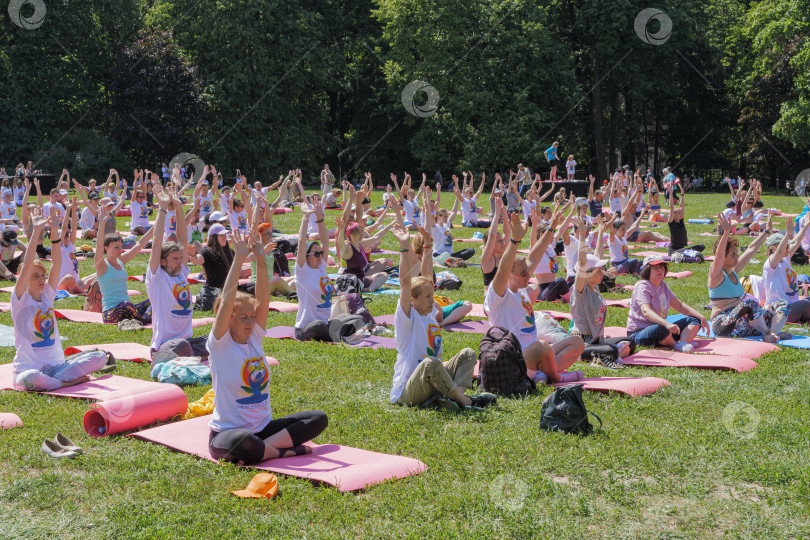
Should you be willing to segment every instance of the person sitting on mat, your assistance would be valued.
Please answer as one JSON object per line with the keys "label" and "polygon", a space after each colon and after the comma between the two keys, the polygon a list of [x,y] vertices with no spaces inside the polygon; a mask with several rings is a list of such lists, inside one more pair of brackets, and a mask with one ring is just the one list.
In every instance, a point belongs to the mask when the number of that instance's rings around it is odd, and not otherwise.
{"label": "person sitting on mat", "polygon": [[457,177],[455,180],[454,192],[461,208],[462,216],[462,225],[465,227],[475,227],[480,228],[489,227],[490,222],[486,220],[480,220],[478,214],[477,200],[483,192],[485,181],[485,173],[482,173],[481,183],[477,192],[473,193],[474,177],[470,172],[470,184],[467,186],[467,179],[468,173],[464,171],[463,176],[464,178],[462,186],[462,190],[458,190]]}
{"label": "person sitting on mat", "polygon": [[433,239],[433,257],[435,262],[440,265],[447,266],[447,262],[450,258],[454,258],[464,260],[469,260],[475,253],[475,248],[464,248],[453,252],[453,244],[452,225],[458,213],[459,200],[457,197],[449,214],[446,208],[437,208],[437,205],[433,204],[435,211],[435,222],[431,228],[429,225],[433,218],[428,219],[426,214],[426,227],[430,232]]}
{"label": "person sitting on mat", "polygon": [[[539,262],[534,269],[534,274],[538,284],[537,294],[531,296],[534,301],[552,302],[560,300],[566,303],[570,302],[570,290],[565,278],[556,276],[559,269],[555,247],[563,232],[555,232],[554,236],[541,254]],[[530,246],[538,244],[538,235],[545,233],[551,227],[539,222],[539,215],[535,212],[531,221],[531,235]],[[571,210],[571,218],[576,210],[573,205],[573,197],[559,209],[562,214],[569,209]],[[567,230],[569,218],[565,220],[563,227]]]}
{"label": "person sitting on mat", "polygon": [[[209,451],[213,459],[248,465],[270,459],[311,453],[311,448],[303,445],[324,431],[328,423],[327,415],[320,411],[307,411],[273,419],[269,393],[270,372],[262,346],[267,321],[270,296],[264,248],[254,227],[249,236],[237,230],[233,231],[234,258],[221,294],[214,305],[215,321],[207,342],[214,395],[214,411],[210,422]],[[248,240],[257,259],[258,278],[255,297],[237,290],[239,274],[249,252]]]}
{"label": "person sitting on mat", "polygon": [[76,248],[75,244],[77,232],[77,221],[78,205],[74,197],[72,203],[66,201],[66,210],[65,215],[62,220],[62,241],[60,247],[62,254],[62,261],[59,284],[57,289],[66,291],[72,294],[83,295],[87,293],[87,286],[81,279],[79,273],[79,262],[75,256]]}
{"label": "person sitting on mat", "polygon": [[670,244],[668,248],[669,255],[691,249],[695,251],[702,252],[706,247],[702,244],[689,245],[688,237],[685,222],[685,209],[686,201],[685,194],[681,185],[681,194],[679,206],[675,208],[675,199],[672,194],[673,187],[671,184],[667,187],[669,194],[669,214],[667,220],[670,236]]}
{"label": "person sitting on mat", "polygon": [[[363,284],[363,292],[373,292],[382,286],[388,278],[388,274],[381,268],[376,268],[370,260],[366,250],[371,250],[388,230],[392,227],[393,223],[385,227],[369,238],[363,238],[363,230],[360,224],[356,222],[348,223],[349,215],[351,210],[350,205],[346,204],[342,217],[336,219],[337,228],[336,241],[337,254],[345,264],[344,272],[355,275]],[[350,194],[355,194],[350,188]],[[398,211],[397,205],[393,210]]]}
{"label": "person sitting on mat", "polygon": [[640,264],[638,259],[629,257],[629,253],[627,243],[625,236],[627,229],[626,224],[620,219],[616,219],[610,229],[609,246],[610,262],[615,267],[618,274],[630,274],[634,276],[638,276]]}
{"label": "person sitting on mat", "polygon": [[390,403],[411,406],[419,406],[438,393],[463,407],[483,407],[495,403],[495,397],[490,394],[481,394],[472,398],[465,395],[466,389],[472,387],[474,367],[477,361],[477,353],[469,348],[463,349],[447,362],[443,362],[443,345],[440,327],[434,315],[433,285],[430,278],[422,276],[411,278],[411,267],[408,231],[397,223],[392,231],[399,241],[401,256],[400,273],[401,291],[395,314],[395,332],[397,344],[397,358],[394,368],[393,382],[390,394]]}
{"label": "person sitting on mat", "polygon": [[581,336],[585,344],[585,348],[581,355],[583,359],[601,367],[616,369],[625,368],[620,359],[632,353],[636,346],[627,338],[605,338],[604,331],[607,306],[598,290],[604,276],[604,268],[608,261],[602,258],[604,224],[600,223],[596,233],[597,239],[594,254],[589,254],[587,242],[588,231],[584,220],[577,218],[576,223],[579,239],[579,250],[574,285],[571,297],[572,334]]}
{"label": "person sitting on mat", "polygon": [[791,265],[791,257],[798,250],[805,235],[810,228],[810,215],[805,214],[801,229],[793,236],[795,222],[793,218],[786,218],[786,234],[772,234],[765,243],[768,254],[768,258],[763,265],[762,278],[765,291],[765,305],[771,305],[778,301],[784,301],[788,303],[788,323],[797,324],[804,324],[810,322],[810,299],[799,299],[797,274]]}
{"label": "person sitting on mat", "polygon": [[[681,302],[668,287],[664,280],[669,266],[662,256],[649,256],[644,259],[640,275],[640,280],[635,284],[629,306],[629,313],[626,325],[627,334],[637,345],[647,347],[671,347],[676,351],[689,353],[694,349],[692,342],[702,327],[708,334],[709,326],[705,317],[695,309]],[[670,308],[686,316],[674,323],[666,320]]]}
{"label": "person sitting on mat", "polygon": [[188,242],[185,218],[182,211],[177,212],[177,242],[164,242],[163,235],[169,203],[173,201],[176,208],[182,208],[182,204],[175,193],[166,193],[158,183],[154,188],[159,208],[154,227],[154,239],[146,272],[146,289],[152,305],[153,334],[150,346],[153,362],[158,352],[169,351],[181,357],[197,356],[203,359],[207,359],[206,336],[194,337],[192,328],[193,308],[188,278],[190,271],[187,265],[188,255]]}
{"label": "person sitting on mat", "polygon": [[[16,351],[13,361],[12,375],[13,387],[17,390],[22,390],[43,392],[71,386],[88,381],[90,373],[103,369],[109,360],[104,352],[96,350],[84,352],[66,359],[64,355],[53,306],[59,281],[62,253],[59,245],[61,238],[57,214],[52,211],[50,222],[51,241],[53,245],[51,270],[50,275],[43,262],[37,258],[34,248],[26,250],[19,277],[15,285],[11,300],[11,312],[14,329]],[[43,217],[41,208],[34,208],[32,212],[32,224],[36,239],[42,233],[47,222]]]}
{"label": "person sitting on mat", "polygon": [[512,214],[511,219],[510,242],[503,256],[494,279],[485,295],[484,308],[489,317],[492,326],[500,326],[512,332],[521,344],[523,355],[528,369],[536,372],[532,379],[537,383],[576,382],[584,376],[581,371],[562,373],[578,359],[583,347],[582,340],[578,338],[562,341],[554,346],[538,338],[533,307],[527,288],[531,274],[531,269],[535,267],[552,240],[556,227],[562,219],[562,210],[557,210],[552,217],[552,227],[547,229],[530,251],[527,258],[516,257],[518,247],[526,233],[526,228],[522,225],[518,214]]}
{"label": "person sitting on mat", "polygon": [[[332,304],[331,299],[335,292],[335,281],[328,277],[326,270],[329,251],[329,236],[325,225],[323,208],[319,206],[314,207],[304,202],[299,206],[304,214],[299,231],[298,246],[295,262],[295,282],[299,304],[295,326],[295,338],[302,341],[316,340],[328,342],[332,341],[329,331],[329,324]],[[307,240],[307,228],[311,214],[315,214],[321,240]]]}
{"label": "person sitting on mat", "polygon": [[627,204],[623,206],[620,219],[626,226],[626,240],[629,242],[637,242],[641,243],[654,242],[663,242],[671,240],[663,235],[656,232],[648,231],[642,231],[640,228],[640,222],[644,217],[646,210],[642,205],[640,214],[636,216],[637,210],[643,195],[643,188],[639,180],[637,183],[637,188]]}
{"label": "person sitting on mat", "polygon": [[[140,321],[143,325],[151,323],[151,305],[149,299],[133,305],[129,300],[127,287],[128,275],[126,268],[126,264],[141,252],[144,247],[152,238],[154,230],[153,228],[143,235],[134,246],[127,251],[123,253],[123,239],[117,233],[107,234],[104,238],[103,249],[96,249],[94,260],[96,275],[102,297],[102,314],[104,323],[117,323],[127,319]],[[108,206],[100,205],[99,210],[99,231],[106,230],[107,223],[111,221],[112,217],[108,210]]]}
{"label": "person sitting on mat", "polygon": [[769,217],[766,230],[762,231],[750,244],[742,255],[738,255],[738,239],[730,238],[732,223],[722,212],[717,218],[717,225],[723,229],[723,233],[714,244],[713,251],[715,259],[710,265],[708,277],[709,298],[712,309],[710,318],[712,331],[719,337],[745,337],[762,334],[764,342],[774,343],[782,339],[792,339],[791,333],[781,331],[788,318],[789,309],[786,301],[781,299],[761,307],[755,299],[746,296],[738,275],[753,257],[768,236],[772,224]]}

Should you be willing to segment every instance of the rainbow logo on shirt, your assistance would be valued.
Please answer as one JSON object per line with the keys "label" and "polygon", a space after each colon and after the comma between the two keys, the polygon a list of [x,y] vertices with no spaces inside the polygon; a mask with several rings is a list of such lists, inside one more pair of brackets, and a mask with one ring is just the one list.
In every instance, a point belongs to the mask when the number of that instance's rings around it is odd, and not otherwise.
{"label": "rainbow logo on shirt", "polygon": [[474,200],[470,200],[469,203],[469,209],[471,212],[475,212],[477,208],[476,201]]}
{"label": "rainbow logo on shirt", "polygon": [[265,363],[264,358],[256,357],[252,357],[245,360],[241,370],[241,377],[244,384],[241,388],[250,395],[236,400],[236,403],[244,405],[257,404],[262,403],[268,399],[269,393],[262,393],[266,390],[269,380],[269,371]]}
{"label": "rainbow logo on shirt", "polygon": [[622,255],[625,259],[629,258],[629,252],[628,247],[625,243],[623,246],[622,244]]}
{"label": "rainbow logo on shirt", "polygon": [[7,206],[7,208],[6,209],[8,218],[13,218],[16,214],[16,208],[13,206]]}
{"label": "rainbow logo on shirt", "polygon": [[204,199],[202,206],[202,211],[205,212],[210,212],[211,208],[211,201],[205,200]]}
{"label": "rainbow logo on shirt", "polygon": [[798,289],[797,274],[791,266],[787,266],[785,270],[788,287],[786,294],[789,296],[794,296],[798,293]]}
{"label": "rainbow logo on shirt", "polygon": [[238,226],[241,229],[246,228],[247,222],[246,217],[242,215],[237,216]]}
{"label": "rainbow logo on shirt", "polygon": [[73,266],[73,268],[74,272],[78,273],[79,263],[79,262],[76,257],[74,252],[68,252],[68,256]]}
{"label": "rainbow logo on shirt", "polygon": [[549,260],[549,272],[552,273],[556,274],[559,268],[556,257],[550,257]]}
{"label": "rainbow logo on shirt", "polygon": [[445,237],[445,246],[452,249],[452,245],[453,239],[451,231],[449,229],[444,231]]}
{"label": "rainbow logo on shirt", "polygon": [[331,303],[331,297],[333,296],[335,289],[335,282],[333,279],[326,277],[321,277],[319,281],[319,285],[321,292],[321,299],[325,301],[321,304],[316,305],[317,308],[330,308],[332,304]]}
{"label": "rainbow logo on shirt", "polygon": [[34,334],[41,341],[32,342],[32,348],[40,348],[52,346],[55,342],[53,335],[56,328],[53,309],[49,307],[44,313],[39,309],[33,318]]}
{"label": "rainbow logo on shirt", "polygon": [[182,283],[178,283],[173,286],[172,292],[179,309],[172,310],[171,313],[178,315],[184,316],[191,313],[191,296],[188,282],[185,279]]}
{"label": "rainbow logo on shirt", "polygon": [[522,322],[523,326],[520,331],[527,334],[536,333],[535,318],[534,311],[531,303],[527,301],[527,299],[521,296],[521,303],[527,314],[524,321]]}
{"label": "rainbow logo on shirt", "polygon": [[431,356],[441,360],[442,356],[442,339],[440,326],[436,324],[429,324],[427,328],[427,335],[428,347],[426,352],[426,356]]}
{"label": "rainbow logo on shirt", "polygon": [[139,217],[142,218],[148,218],[149,216],[149,210],[147,206],[142,204],[141,206],[140,204],[140,213]]}
{"label": "rainbow logo on shirt", "polygon": [[177,215],[173,215],[170,220],[170,230],[175,231],[177,227],[176,216]]}

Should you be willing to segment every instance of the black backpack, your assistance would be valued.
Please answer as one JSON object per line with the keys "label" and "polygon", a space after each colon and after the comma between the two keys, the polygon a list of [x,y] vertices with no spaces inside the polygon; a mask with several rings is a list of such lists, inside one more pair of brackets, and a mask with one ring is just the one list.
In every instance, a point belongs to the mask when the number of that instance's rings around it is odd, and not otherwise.
{"label": "black backpack", "polygon": [[363,283],[358,277],[352,274],[345,273],[338,276],[335,281],[335,293],[339,295],[343,295],[347,293],[355,293],[360,294],[363,290]]}
{"label": "black backpack", "polygon": [[479,368],[480,386],[483,391],[509,397],[533,393],[536,389],[535,383],[528,377],[527,370],[520,343],[515,335],[502,327],[495,326],[489,329],[481,341],[479,355]]}
{"label": "black backpack", "polygon": [[575,384],[557,388],[542,402],[540,428],[547,431],[560,431],[567,434],[574,433],[586,435],[593,431],[593,426],[588,419],[588,414],[592,414],[599,422],[600,429],[603,421],[595,414],[587,412],[582,396],[583,384]]}

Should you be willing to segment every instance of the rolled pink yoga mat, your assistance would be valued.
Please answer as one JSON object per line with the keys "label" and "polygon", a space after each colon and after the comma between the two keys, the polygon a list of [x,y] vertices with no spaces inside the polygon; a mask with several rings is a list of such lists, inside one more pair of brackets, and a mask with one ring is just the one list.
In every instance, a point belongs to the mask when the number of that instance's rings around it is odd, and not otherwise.
{"label": "rolled pink yoga mat", "polygon": [[167,387],[141,393],[120,392],[118,396],[111,396],[99,403],[93,405],[83,418],[83,426],[88,435],[92,437],[101,437],[132,430],[166,420],[185,413],[188,407],[188,402],[185,392],[179,387],[175,385],[167,385]]}

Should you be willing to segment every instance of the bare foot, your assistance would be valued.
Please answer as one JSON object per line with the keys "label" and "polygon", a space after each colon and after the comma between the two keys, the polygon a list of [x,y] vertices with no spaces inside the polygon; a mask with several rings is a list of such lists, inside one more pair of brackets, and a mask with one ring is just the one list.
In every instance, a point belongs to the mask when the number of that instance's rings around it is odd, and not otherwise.
{"label": "bare foot", "polygon": [[779,337],[772,333],[770,333],[764,336],[763,337],[763,342],[770,343],[775,343],[779,341]]}
{"label": "bare foot", "polygon": [[70,381],[63,381],[61,387],[64,388],[69,387],[86,382],[90,381],[91,380],[89,375],[85,375],[85,376],[80,377]]}

